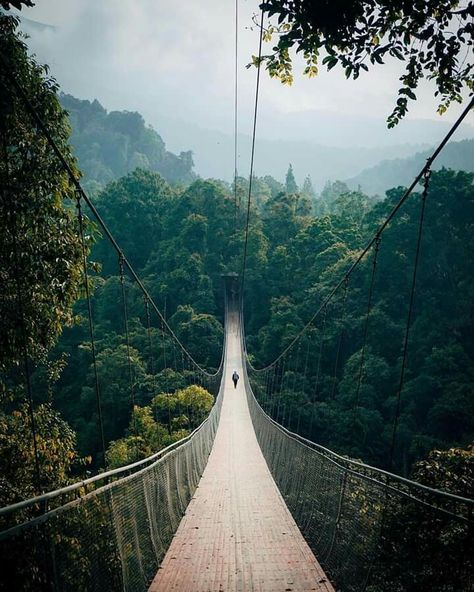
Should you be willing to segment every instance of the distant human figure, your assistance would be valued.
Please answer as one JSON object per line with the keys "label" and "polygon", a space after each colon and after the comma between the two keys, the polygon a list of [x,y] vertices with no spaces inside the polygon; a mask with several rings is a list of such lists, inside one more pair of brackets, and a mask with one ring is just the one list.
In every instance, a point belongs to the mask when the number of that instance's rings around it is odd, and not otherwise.
{"label": "distant human figure", "polygon": [[238,380],[239,380],[239,376],[236,370],[235,369],[232,376],[232,380],[234,384],[234,388],[236,389]]}

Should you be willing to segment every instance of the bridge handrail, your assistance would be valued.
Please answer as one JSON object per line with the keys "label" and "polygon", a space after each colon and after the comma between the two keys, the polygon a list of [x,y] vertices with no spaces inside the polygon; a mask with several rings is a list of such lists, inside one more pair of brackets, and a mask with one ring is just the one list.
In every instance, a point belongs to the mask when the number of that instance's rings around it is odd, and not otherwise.
{"label": "bridge handrail", "polygon": [[209,415],[204,421],[189,434],[183,438],[175,442],[146,458],[124,466],[104,472],[94,476],[57,489],[29,499],[25,500],[0,508],[0,517],[4,516],[16,511],[22,510],[34,505],[49,501],[63,495],[88,486],[99,481],[105,480],[118,475],[129,472],[138,467],[149,464],[168,453],[184,444],[196,434],[205,424],[209,419]]}
{"label": "bridge handrail", "polygon": [[[254,369],[249,360],[243,330],[243,325],[241,320],[241,339],[243,358],[247,362],[244,366],[244,380],[246,380],[249,391],[256,404],[263,415],[278,429],[294,440],[309,448],[321,453],[325,458],[340,465],[346,470],[350,470],[347,465],[358,468],[351,470],[364,478],[368,477],[359,471],[361,469],[366,470],[412,487],[453,501],[463,503],[470,507],[474,507],[474,499],[462,497],[456,494],[433,488],[407,478],[347,457],[341,455],[296,433],[289,430],[277,422],[266,413],[259,403],[255,395],[251,386],[247,370],[247,364],[254,371],[259,372],[259,369]],[[387,487],[391,487],[386,482],[381,480],[380,483]],[[397,490],[406,495],[410,495],[403,491]]]}
{"label": "bridge handrail", "polygon": [[[156,460],[184,444],[194,436],[209,420],[212,410],[208,416],[191,433],[148,457],[121,467],[100,473],[92,477],[76,482],[64,487],[24,500],[0,508],[0,518],[8,515],[16,511],[23,510],[31,506],[42,504],[58,497],[75,491],[79,489],[83,489],[96,482],[106,480],[128,472],[129,473],[135,469],[146,465],[150,465]],[[210,377],[216,377],[223,369],[227,346],[226,334],[224,331],[224,339],[221,359],[219,367],[215,374],[207,375]],[[213,408],[215,407],[221,394],[222,383],[215,401]],[[227,317],[228,305],[228,299],[226,293],[225,298],[225,308]]]}
{"label": "bridge handrail", "polygon": [[[250,387],[251,394],[260,410],[272,424],[292,439],[298,441],[302,444],[321,453],[329,460],[336,463],[345,470],[349,470],[363,478],[369,478],[369,477],[360,471],[348,469],[346,465],[350,465],[367,470],[405,484],[416,489],[421,489],[429,493],[441,496],[454,501],[463,503],[474,507],[474,499],[468,498],[430,487],[418,482],[390,472],[341,455],[296,433],[289,430],[274,420],[263,410]],[[374,480],[383,485],[395,489],[384,481],[371,478],[369,479]],[[339,459],[340,463],[334,460],[334,458]],[[401,492],[408,496],[405,492]]]}
{"label": "bridge handrail", "polygon": [[[87,499],[92,495],[96,495],[123,483],[132,478],[139,476],[142,472],[152,468],[158,461],[163,459],[174,450],[178,449],[185,444],[198,432],[202,429],[209,419],[209,416],[189,435],[146,459],[108,472],[107,474],[128,470],[133,468],[148,461],[150,462],[149,466],[144,467],[137,471],[129,474],[115,481],[107,483],[100,487],[84,494],[77,498],[55,508],[47,509],[43,514],[14,525],[0,532],[0,540],[8,537],[26,528],[45,521],[51,517]],[[93,482],[105,477],[105,473],[95,477],[40,496],[2,508],[2,510],[11,509],[24,509],[30,505],[43,501],[47,501],[63,494],[68,493]]]}

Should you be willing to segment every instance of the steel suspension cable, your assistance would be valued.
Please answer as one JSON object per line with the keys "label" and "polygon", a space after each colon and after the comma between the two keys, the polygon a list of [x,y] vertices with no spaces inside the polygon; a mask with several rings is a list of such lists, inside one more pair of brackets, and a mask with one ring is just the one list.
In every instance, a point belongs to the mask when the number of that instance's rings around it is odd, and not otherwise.
{"label": "steel suspension cable", "polygon": [[427,168],[424,178],[424,186],[421,198],[421,202],[414,262],[408,310],[406,324],[403,346],[402,358],[397,396],[397,401],[394,419],[390,452],[389,464],[389,468],[392,469],[393,465],[394,456],[401,404],[401,395],[403,390],[411,325],[416,287],[417,278],[420,256],[427,196],[428,196],[429,182],[431,174],[431,170]]}
{"label": "steel suspension cable", "polygon": [[277,387],[278,389],[278,398],[276,411],[275,418],[279,418],[280,414],[280,407],[282,392],[285,373],[285,370],[286,358],[282,358],[279,371],[279,379]]}
{"label": "steel suspension cable", "polygon": [[156,383],[155,362],[153,352],[153,345],[151,329],[151,319],[148,299],[145,295],[144,297],[145,312],[146,318],[148,343],[150,351],[150,369],[152,376],[152,383],[154,391],[156,390]]}
{"label": "steel suspension cable", "polygon": [[81,198],[81,194],[76,191],[76,205],[82,256],[84,285],[86,296],[88,316],[89,339],[91,346],[91,353],[94,376],[94,384],[98,417],[100,441],[103,457],[104,466],[107,467],[106,450],[103,421],[100,385],[97,364],[95,336],[95,331],[93,319],[91,297],[89,283],[89,278],[87,256],[87,251],[84,234],[84,217],[82,211]]}
{"label": "steel suspension cable", "polygon": [[[301,349],[301,341],[299,341],[297,346],[295,362],[293,370],[294,376],[293,374],[292,393],[294,395],[296,387],[298,377],[298,373],[299,361]],[[291,423],[293,412],[293,406],[290,406],[288,417],[288,428],[291,429]]]}
{"label": "steel suspension cable", "polygon": [[272,398],[271,400],[273,389],[274,373],[274,369],[270,369],[265,373],[266,375],[266,413],[270,413],[271,408]]}
{"label": "steel suspension cable", "polygon": [[90,210],[107,238],[114,248],[143,294],[148,297],[151,306],[159,318],[163,322],[171,336],[196,368],[202,373],[210,376],[218,374],[219,370],[213,374],[209,373],[197,363],[170,327],[142,282],[120,247],[116,240],[95,206],[82,187],[80,183],[56,142],[50,133],[49,129],[35,109],[23,88],[9,69],[9,65],[6,61],[4,57],[0,54],[0,63],[4,68],[4,73],[11,83],[30,114],[38,129],[44,136],[58,159],[69,178],[70,182],[81,195]]}
{"label": "steel suspension cable", "polygon": [[258,55],[256,85],[254,109],[252,139],[250,170],[247,205],[244,249],[242,263],[240,295],[242,309],[243,303],[245,281],[245,277],[247,258],[249,228],[252,187],[254,164],[255,149],[256,131],[258,108],[260,80],[261,60],[262,52],[263,30],[264,10],[262,9],[261,14]]}
{"label": "steel suspension cable", "polygon": [[163,370],[167,368],[167,356],[166,341],[166,337],[164,329],[164,323],[162,322],[160,323],[161,333],[162,346],[163,366]]}
{"label": "steel suspension cable", "polygon": [[[302,394],[305,399],[305,388],[304,388],[306,383],[308,366],[310,350],[310,341],[308,338],[307,342],[307,346],[306,350],[304,367],[303,378],[303,383]],[[298,416],[296,432],[299,433],[302,408],[302,406],[300,403],[298,411]]]}
{"label": "steel suspension cable", "polygon": [[256,368],[252,366],[253,371],[257,372],[261,372],[273,365],[291,349],[296,341],[304,334],[322,312],[324,308],[332,299],[344,283],[353,273],[377,239],[384,231],[397,213],[412,193],[414,189],[423,178],[432,165],[435,160],[474,106],[474,95],[466,107],[435,149],[413,181],[376,231],[374,235],[333,288],[328,294],[319,307],[300,331],[279,355],[272,362],[261,368]]}
{"label": "steel suspension cable", "polygon": [[281,383],[282,368],[284,364],[284,359],[281,359],[274,367],[274,380],[273,387],[272,404],[271,413],[272,417],[276,417],[277,412],[279,403],[279,390]]}
{"label": "steel suspension cable", "polygon": [[234,76],[234,203],[235,210],[234,214],[235,218],[234,223],[234,232],[237,233],[238,203],[237,181],[238,173],[237,169],[238,157],[238,31],[239,21],[238,0],[235,0],[235,58],[234,69],[235,67]]}
{"label": "steel suspension cable", "polygon": [[339,362],[344,340],[345,332],[345,327],[347,308],[347,303],[349,284],[349,278],[346,278],[344,283],[342,305],[341,320],[341,324],[342,324],[337,346],[336,354],[335,358],[334,375],[332,388],[331,393],[331,399],[334,399],[337,383],[337,377],[339,366]]}
{"label": "steel suspension cable", "polygon": [[272,372],[270,382],[270,390],[269,411],[269,415],[273,417],[275,408],[275,396],[278,376],[277,375],[278,368],[278,364],[277,364],[266,371]]}
{"label": "steel suspension cable", "polygon": [[121,287],[122,303],[124,322],[128,368],[129,377],[130,397],[132,418],[134,434],[137,437],[137,428],[135,412],[135,396],[134,381],[131,357],[131,352],[129,332],[128,309],[125,288],[124,263],[122,257],[119,257],[119,274]]}
{"label": "steel suspension cable", "polygon": [[310,424],[310,435],[311,437],[313,427],[314,419],[315,405],[317,398],[319,387],[319,383],[321,366],[321,362],[324,342],[326,323],[327,312],[327,308],[324,308],[320,333],[320,340],[319,344],[318,357],[316,378],[315,387],[312,398],[312,408]]}

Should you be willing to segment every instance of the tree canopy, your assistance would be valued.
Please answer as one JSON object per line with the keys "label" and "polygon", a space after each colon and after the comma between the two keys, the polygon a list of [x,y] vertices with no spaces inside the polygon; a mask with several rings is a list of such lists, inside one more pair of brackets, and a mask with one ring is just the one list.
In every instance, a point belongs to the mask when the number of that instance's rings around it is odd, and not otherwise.
{"label": "tree canopy", "polygon": [[68,143],[70,132],[68,119],[57,98],[57,85],[47,74],[47,69],[28,57],[25,44],[16,35],[15,30],[18,20],[10,16],[0,15],[0,53],[6,69],[0,68],[0,266],[0,316],[1,320],[0,343],[0,369],[5,370],[19,362],[23,348],[21,342],[26,340],[28,354],[34,358],[54,343],[64,325],[72,322],[72,305],[80,293],[82,265],[81,243],[77,231],[77,223],[71,207],[75,196],[74,191],[58,160],[42,138],[7,76],[7,69],[14,70],[17,81],[25,88],[39,115],[47,122],[57,143],[72,169],[78,174]]}
{"label": "tree canopy", "polygon": [[26,46],[16,34],[17,19],[0,13],[0,53],[5,68],[0,68],[0,374],[0,463],[2,470],[0,489],[0,504],[6,503],[30,496],[41,488],[53,488],[66,484],[72,466],[77,459],[75,434],[49,401],[35,399],[25,388],[30,367],[42,363],[49,389],[57,379],[63,365],[63,360],[47,361],[48,351],[57,341],[64,327],[74,323],[73,305],[82,292],[82,248],[72,204],[75,194],[58,161],[41,136],[8,77],[8,71],[14,71],[16,79],[27,91],[28,97],[51,130],[54,138],[72,169],[78,174],[68,143],[70,132],[69,122],[57,98],[57,84],[47,76],[47,69],[28,57]]}
{"label": "tree canopy", "polygon": [[76,156],[81,164],[81,169],[84,176],[83,183],[86,189],[96,193],[108,183],[138,168],[158,172],[169,182],[188,184],[197,177],[193,171],[192,151],[184,151],[177,155],[167,150],[161,136],[150,126],[146,126],[143,118],[138,112],[120,111],[108,111],[97,101],[80,100],[68,94],[61,94],[59,98],[62,105],[68,112],[73,132],[70,140]]}

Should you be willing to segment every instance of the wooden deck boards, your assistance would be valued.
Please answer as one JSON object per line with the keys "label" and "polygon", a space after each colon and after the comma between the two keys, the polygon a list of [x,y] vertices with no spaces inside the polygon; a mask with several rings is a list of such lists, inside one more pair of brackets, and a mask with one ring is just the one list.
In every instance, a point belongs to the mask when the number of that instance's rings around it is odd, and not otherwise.
{"label": "wooden deck boards", "polygon": [[250,416],[242,379],[235,390],[230,377],[235,368],[242,378],[242,362],[236,321],[230,321],[228,329],[228,347],[226,364],[224,372],[225,388],[220,422],[209,461],[199,485],[149,591],[154,592],[304,592],[308,591],[335,592],[298,529],[275,484],[257,442]]}

